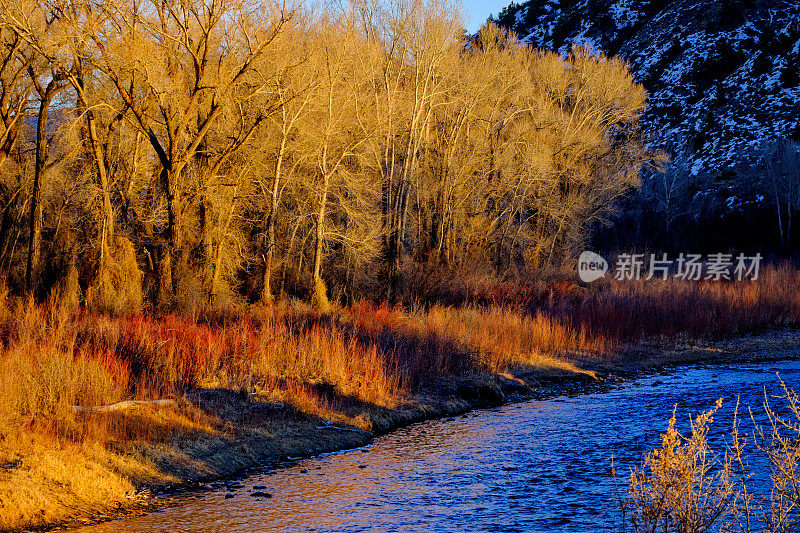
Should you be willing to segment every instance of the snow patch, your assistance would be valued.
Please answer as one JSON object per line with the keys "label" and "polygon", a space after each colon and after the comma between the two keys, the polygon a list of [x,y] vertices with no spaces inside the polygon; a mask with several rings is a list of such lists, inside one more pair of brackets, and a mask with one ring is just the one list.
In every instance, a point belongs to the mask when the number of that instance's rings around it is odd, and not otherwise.
{"label": "snow patch", "polygon": [[640,14],[631,8],[632,0],[620,0],[612,5],[608,8],[618,29],[622,29],[634,26],[639,19]]}

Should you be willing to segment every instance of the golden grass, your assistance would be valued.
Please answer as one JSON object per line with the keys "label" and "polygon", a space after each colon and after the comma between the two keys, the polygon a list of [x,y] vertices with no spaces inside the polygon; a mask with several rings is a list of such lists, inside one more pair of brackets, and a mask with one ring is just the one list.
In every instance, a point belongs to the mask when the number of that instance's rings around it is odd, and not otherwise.
{"label": "golden grass", "polygon": [[207,388],[259,391],[302,405],[304,410],[336,410],[338,402],[357,402],[391,408],[426,381],[442,376],[456,376],[471,369],[504,372],[515,366],[581,372],[575,361],[602,360],[624,343],[652,337],[689,338],[742,332],[777,324],[796,324],[800,315],[800,272],[785,266],[766,270],[755,283],[617,282],[610,281],[583,288],[566,281],[526,287],[488,297],[492,290],[473,291],[477,304],[457,306],[434,305],[425,312],[408,313],[400,309],[363,302],[323,314],[299,302],[255,309],[238,315],[194,318],[176,314],[157,317],[141,313],[116,317],[10,300],[10,308],[0,310],[0,388],[0,427],[13,431],[69,432],[79,423],[71,406],[106,405],[123,399],[180,398],[189,390]]}
{"label": "golden grass", "polygon": [[[227,435],[230,422],[221,415],[204,411],[192,395],[200,389],[224,389],[253,394],[268,402],[280,402],[308,415],[370,428],[368,410],[395,408],[444,379],[482,372],[513,375],[518,370],[560,374],[593,373],[580,367],[588,361],[606,362],[620,346],[646,338],[695,338],[745,332],[772,325],[800,323],[800,272],[787,266],[767,269],[757,283],[603,282],[585,288],[567,281],[512,286],[490,283],[470,288],[470,299],[460,305],[435,304],[416,312],[364,302],[325,313],[295,301],[222,316],[151,315],[143,313],[115,316],[8,298],[0,300],[0,465],[14,465],[0,470],[0,526],[45,524],[75,513],[74,509],[97,508],[123,501],[136,483],[170,478],[135,453],[142,446],[162,449],[162,454],[180,456],[173,443],[182,440],[200,443]],[[175,406],[91,414],[76,412],[71,407],[106,405],[123,399],[174,398]]]}
{"label": "golden grass", "polygon": [[449,308],[436,306],[425,317],[425,321],[438,335],[448,335],[476,351],[480,364],[493,371],[502,372],[512,365],[527,365],[539,368],[555,368],[580,372],[571,362],[574,355],[579,354],[598,357],[612,347],[599,336],[591,337],[581,329],[575,330],[539,313],[531,317],[509,309],[493,307],[486,309],[475,307]]}
{"label": "golden grass", "polygon": [[34,433],[5,438],[0,445],[0,455],[4,464],[14,464],[14,468],[3,468],[0,472],[0,530],[21,527],[37,527],[54,523],[68,516],[74,519],[105,510],[112,510],[125,503],[133,496],[135,483],[176,481],[176,479],[160,471],[140,458],[115,453],[99,442],[58,442]]}

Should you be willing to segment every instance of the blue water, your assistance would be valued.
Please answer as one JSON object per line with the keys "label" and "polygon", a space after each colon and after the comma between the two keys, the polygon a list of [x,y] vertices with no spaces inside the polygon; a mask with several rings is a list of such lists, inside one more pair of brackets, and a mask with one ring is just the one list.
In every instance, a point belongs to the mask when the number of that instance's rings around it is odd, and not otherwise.
{"label": "blue water", "polygon": [[[273,472],[254,475],[241,481],[242,487],[230,487],[180,498],[175,506],[151,514],[82,529],[87,532],[150,531],[209,531],[240,532],[265,531],[541,531],[574,532],[612,530],[620,522],[615,486],[624,493],[630,468],[641,463],[643,454],[656,446],[676,405],[680,428],[688,428],[689,415],[711,408],[718,398],[724,398],[723,408],[715,416],[711,439],[718,445],[729,431],[736,400],[753,407],[758,419],[765,396],[781,394],[777,372],[789,386],[800,390],[800,360],[769,363],[683,367],[604,387],[602,392],[521,403],[474,412],[459,418],[420,423],[379,438],[367,448],[312,458]],[[764,491],[769,473],[766,461],[754,459],[755,489]],[[264,486],[271,498],[250,497],[255,485]],[[611,472],[612,456],[618,473],[616,480]]]}

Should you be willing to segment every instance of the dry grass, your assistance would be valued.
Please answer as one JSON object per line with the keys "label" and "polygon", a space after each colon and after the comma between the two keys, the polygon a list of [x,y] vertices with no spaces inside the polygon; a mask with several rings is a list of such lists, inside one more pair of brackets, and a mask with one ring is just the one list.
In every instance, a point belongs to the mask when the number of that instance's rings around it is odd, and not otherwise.
{"label": "dry grass", "polygon": [[167,481],[174,480],[139,458],[114,453],[100,443],[58,443],[35,434],[27,434],[2,443],[4,455],[14,449],[12,458],[4,456],[3,461],[21,461],[18,467],[6,469],[0,474],[0,530],[10,529],[24,525],[31,527],[53,523],[66,517],[81,518],[81,511],[95,512],[115,509],[117,505],[128,501],[134,490],[134,483],[145,481]]}
{"label": "dry grass", "polygon": [[649,338],[708,338],[753,331],[765,327],[800,323],[800,270],[788,263],[762,267],[758,281],[711,281],[689,282],[674,279],[643,281],[618,281],[607,278],[584,287],[565,279],[543,280],[521,283],[504,283],[478,278],[455,279],[443,283],[430,297],[430,302],[448,306],[480,305],[484,307],[498,307],[525,311],[532,316],[540,314],[574,332],[579,332],[589,339],[601,339],[605,345],[617,345]]}
{"label": "dry grass", "polygon": [[[0,525],[49,523],[73,508],[97,508],[104,503],[123,501],[135,481],[169,478],[145,460],[130,458],[139,445],[171,447],[176,439],[214,438],[227,431],[225,418],[205,411],[190,398],[199,389],[224,389],[255,394],[266,401],[281,402],[309,415],[368,426],[358,413],[371,408],[396,408],[419,392],[443,380],[477,372],[514,373],[516,369],[568,373],[582,372],[579,362],[608,360],[619,346],[645,338],[677,339],[734,334],[773,325],[800,323],[800,272],[787,266],[767,269],[756,283],[604,282],[585,288],[563,280],[515,286],[492,283],[473,284],[463,305],[434,304],[425,311],[414,312],[365,302],[323,313],[296,301],[219,316],[154,315],[143,313],[114,316],[64,306],[1,298],[0,320],[0,463],[25,466],[0,470]],[[176,398],[175,407],[89,414],[74,412],[72,405],[103,405],[126,399]]]}
{"label": "dry grass", "polygon": [[[712,446],[708,436],[715,412],[720,409],[723,400],[719,399],[714,408],[696,417],[685,436],[676,430],[674,412],[661,438],[661,446],[645,454],[643,462],[631,471],[627,494],[618,498],[623,520],[621,531],[643,532],[662,531],[788,532],[800,529],[800,438],[800,396],[781,380],[782,394],[765,396],[761,407],[735,405],[730,433]],[[756,468],[752,465],[768,463],[769,468]]]}
{"label": "dry grass", "polygon": [[176,314],[157,317],[142,313],[114,316],[11,300],[0,312],[0,387],[0,427],[25,431],[38,430],[60,433],[75,423],[74,405],[102,405],[125,399],[179,398],[192,389],[207,388],[259,391],[291,401],[293,397],[310,411],[316,400],[320,409],[335,410],[340,400],[393,408],[407,394],[439,376],[456,376],[471,369],[503,372],[516,365],[577,370],[575,360],[604,359],[620,345],[644,338],[693,338],[738,333],[778,324],[797,324],[800,320],[800,272],[787,266],[767,269],[757,283],[616,282],[610,281],[584,288],[569,282],[541,283],[518,287],[485,284],[472,290],[474,304],[459,306],[434,305],[425,312],[410,312],[364,302],[325,313],[295,302],[267,308],[257,308],[237,315],[192,317]]}
{"label": "dry grass", "polygon": [[437,334],[450,336],[476,351],[481,365],[492,371],[501,372],[514,365],[527,365],[539,368],[558,368],[579,371],[572,363],[573,355],[580,354],[595,357],[603,356],[611,346],[600,336],[589,336],[582,328],[575,329],[538,312],[533,317],[505,308],[492,307],[485,309],[474,307],[450,308],[437,306],[431,309],[425,318],[426,322]]}

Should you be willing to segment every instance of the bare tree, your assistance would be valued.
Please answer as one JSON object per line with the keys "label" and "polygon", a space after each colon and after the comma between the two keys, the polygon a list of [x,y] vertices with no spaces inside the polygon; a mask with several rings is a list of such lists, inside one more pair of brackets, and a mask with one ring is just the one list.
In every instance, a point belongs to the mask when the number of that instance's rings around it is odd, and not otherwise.
{"label": "bare tree", "polygon": [[778,228],[779,243],[782,248],[791,241],[792,223],[793,212],[800,209],[800,147],[798,143],[783,139],[765,141],[757,169],[771,194],[775,205]]}
{"label": "bare tree", "polygon": [[[91,39],[100,52],[94,66],[107,77],[116,89],[123,107],[120,111],[130,116],[131,123],[147,138],[161,165],[158,187],[165,200],[166,216],[163,226],[163,241],[157,244],[160,301],[171,302],[177,285],[177,262],[186,264],[188,251],[184,246],[183,218],[189,193],[184,172],[203,148],[208,135],[218,124],[226,105],[233,96],[246,101],[248,88],[254,92],[261,88],[249,80],[257,63],[291,15],[283,6],[263,3],[253,4],[238,0],[216,0],[208,4],[177,2],[138,2],[131,4],[109,4],[109,23]],[[219,167],[247,141],[263,118],[256,118],[245,125],[225,148],[214,154],[215,161],[207,163],[212,168]]]}
{"label": "bare tree", "polygon": [[[0,266],[26,272],[27,285],[34,289],[42,253],[42,233],[80,241],[80,249],[45,254],[46,260],[81,261],[82,272],[93,271],[86,302],[108,309],[140,308],[143,289],[155,304],[217,307],[247,296],[271,303],[279,260],[282,291],[289,272],[295,277],[297,293],[308,293],[324,309],[330,297],[354,298],[357,282],[381,288],[390,301],[397,300],[407,259],[441,269],[492,268],[501,276],[567,259],[583,244],[593,224],[606,219],[621,195],[638,184],[640,168],[658,157],[645,147],[638,121],[646,96],[623,62],[578,46],[569,57],[530,49],[509,32],[487,24],[476,38],[464,36],[457,8],[442,0],[359,0],[306,12],[261,0],[89,2],[85,0],[27,0],[21,4],[2,0],[3,61],[0,65],[0,168],[12,168],[0,232]],[[15,154],[15,165],[3,165],[17,139],[26,106],[38,106],[35,157]],[[28,238],[27,257],[14,260],[15,242]]]}

